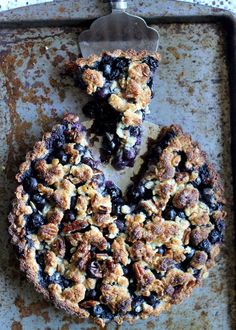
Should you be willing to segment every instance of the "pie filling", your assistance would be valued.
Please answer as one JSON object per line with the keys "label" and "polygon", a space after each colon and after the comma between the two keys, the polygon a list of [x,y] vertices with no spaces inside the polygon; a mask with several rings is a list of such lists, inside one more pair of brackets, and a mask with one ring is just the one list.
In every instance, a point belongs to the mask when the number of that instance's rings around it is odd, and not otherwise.
{"label": "pie filling", "polygon": [[159,63],[160,57],[158,53],[127,51],[116,51],[112,53],[105,52],[100,56],[93,55],[87,59],[80,58],[74,63],[67,64],[67,70],[73,77],[76,85],[82,89],[87,91],[88,94],[94,96],[94,100],[87,103],[83,109],[84,114],[90,118],[94,118],[94,123],[93,128],[95,132],[103,137],[101,154],[102,154],[101,160],[106,163],[111,159],[114,167],[119,170],[128,167],[133,167],[135,159],[138,153],[140,142],[141,144],[142,123],[148,110],[149,104],[153,95],[153,78]]}
{"label": "pie filling", "polygon": [[130,187],[125,198],[118,187],[106,180],[103,173],[89,150],[86,137],[86,131],[75,116],[67,114],[61,125],[57,125],[50,134],[45,134],[43,140],[37,143],[32,152],[27,154],[26,160],[20,167],[17,179],[20,184],[17,189],[12,212],[9,217],[12,241],[18,248],[21,269],[26,272],[27,276],[46,297],[52,299],[56,305],[83,318],[91,316],[101,325],[113,319],[119,323],[126,319],[144,318],[150,315],[156,315],[188,296],[214,264],[223,235],[225,212],[221,209],[224,202],[218,177],[197,144],[178,127],[172,126],[163,128],[158,139],[150,149],[150,154],[141,172],[137,182]]}

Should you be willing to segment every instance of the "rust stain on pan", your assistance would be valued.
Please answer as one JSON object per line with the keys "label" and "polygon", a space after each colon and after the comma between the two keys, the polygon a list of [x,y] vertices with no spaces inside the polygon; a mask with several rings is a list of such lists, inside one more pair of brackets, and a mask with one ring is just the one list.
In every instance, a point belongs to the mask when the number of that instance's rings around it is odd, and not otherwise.
{"label": "rust stain on pan", "polygon": [[15,305],[19,310],[20,317],[22,318],[22,319],[33,315],[42,317],[43,318],[45,322],[49,322],[50,320],[48,311],[46,310],[48,307],[48,303],[45,301],[41,301],[33,302],[27,305],[26,305],[24,300],[21,297],[17,296],[14,303],[15,303]]}

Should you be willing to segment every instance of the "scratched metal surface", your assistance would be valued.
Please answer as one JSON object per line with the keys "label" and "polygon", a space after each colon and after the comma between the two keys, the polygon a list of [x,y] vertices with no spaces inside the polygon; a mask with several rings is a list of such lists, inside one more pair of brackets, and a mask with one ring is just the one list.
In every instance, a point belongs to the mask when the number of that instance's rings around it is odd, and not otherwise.
{"label": "scratched metal surface", "polygon": [[[132,326],[125,324],[121,329],[195,329],[236,329],[235,280],[235,266],[236,262],[234,244],[232,174],[230,150],[230,122],[229,91],[225,50],[225,31],[221,25],[214,23],[197,24],[193,22],[185,24],[175,23],[157,25],[161,36],[161,52],[164,57],[158,73],[156,96],[152,102],[151,113],[147,120],[160,125],[175,123],[181,124],[201,145],[222,175],[227,201],[228,214],[225,243],[221,253],[218,265],[211,271],[202,288],[196,289],[192,297],[172,309],[158,318],[139,322]],[[14,177],[18,166],[23,159],[25,154],[41,136],[42,131],[51,127],[65,111],[80,113],[82,104],[86,102],[85,96],[74,87],[71,81],[60,76],[60,71],[65,60],[72,58],[77,54],[77,37],[81,30],[79,26],[69,28],[65,25],[58,27],[48,27],[46,20],[41,28],[4,28],[0,29],[0,210],[1,214],[0,231],[0,311],[1,329],[58,329],[63,330],[72,329],[94,329],[94,325],[71,318],[61,311],[56,310],[51,304],[46,302],[34,290],[19,271],[14,252],[8,241],[7,228],[7,214],[15,186]],[[133,1],[131,11],[137,12],[137,4],[141,5],[138,9],[142,14],[154,16],[155,14],[168,16],[211,13],[204,8],[185,4],[176,4],[171,1],[159,1],[158,7],[147,1],[142,5],[137,1]],[[42,19],[46,7],[48,18],[67,19],[71,17],[75,18],[75,2],[69,0],[64,7],[60,4],[38,6],[32,9],[31,16],[28,10],[18,10],[0,17],[3,21],[29,19],[35,19],[36,11]],[[94,17],[105,10],[97,5],[93,10],[89,7],[77,1],[77,7],[81,4],[80,11],[76,14],[81,17]],[[215,15],[221,15],[219,10]]]}

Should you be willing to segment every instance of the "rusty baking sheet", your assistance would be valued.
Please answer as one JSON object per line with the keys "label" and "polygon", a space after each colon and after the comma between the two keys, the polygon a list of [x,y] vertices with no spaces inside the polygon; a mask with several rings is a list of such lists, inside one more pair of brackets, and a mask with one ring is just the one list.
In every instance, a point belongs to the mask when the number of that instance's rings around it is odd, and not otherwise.
{"label": "rusty baking sheet", "polygon": [[[236,135],[236,117],[234,112],[236,94],[235,73],[236,62],[235,53],[235,29],[234,18],[229,13],[204,7],[170,1],[159,0],[157,5],[152,0],[144,1],[132,1],[130,11],[148,18],[159,30],[161,37],[160,50],[164,59],[159,69],[155,97],[151,105],[151,113],[148,117],[149,121],[160,125],[178,123],[200,143],[221,174],[226,192],[228,217],[225,240],[218,264],[211,272],[203,287],[195,290],[192,297],[158,318],[139,322],[132,326],[124,324],[121,329],[176,329],[225,329],[236,329],[235,283],[236,279],[235,268],[236,264],[234,240],[235,231],[233,215],[234,202],[232,177],[235,173]],[[97,1],[94,6],[84,1],[67,1],[36,6],[4,13],[0,16],[0,160],[0,210],[1,214],[0,231],[0,312],[1,328],[17,330],[24,329],[95,329],[91,323],[79,321],[54,308],[51,304],[44,301],[25,280],[24,275],[20,274],[13,249],[8,241],[7,228],[7,214],[15,186],[14,177],[18,166],[26,153],[40,137],[43,131],[50,128],[66,110],[81,114],[81,107],[86,101],[85,95],[77,90],[70,79],[61,76],[60,72],[64,62],[78,54],[77,37],[84,25],[88,25],[91,19],[106,13],[106,7]]]}

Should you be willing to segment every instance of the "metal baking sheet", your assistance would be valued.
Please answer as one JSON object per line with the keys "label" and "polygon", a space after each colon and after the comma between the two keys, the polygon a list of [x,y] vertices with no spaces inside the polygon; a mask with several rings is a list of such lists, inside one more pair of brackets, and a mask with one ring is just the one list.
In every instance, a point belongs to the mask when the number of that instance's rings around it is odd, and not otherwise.
{"label": "metal baking sheet", "polygon": [[[211,271],[202,288],[196,289],[191,297],[158,318],[139,322],[133,325],[124,324],[121,329],[176,329],[202,329],[236,329],[235,268],[236,264],[234,240],[235,231],[233,213],[234,200],[232,175],[235,175],[236,133],[236,117],[234,111],[236,93],[235,74],[236,61],[235,52],[235,28],[234,17],[229,13],[219,10],[177,2],[161,0],[157,3],[150,0],[143,1],[133,0],[130,5],[130,12],[139,14],[149,19],[159,31],[161,36],[160,50],[163,57],[158,74],[155,97],[151,105],[151,113],[147,119],[153,123],[161,125],[178,123],[200,143],[221,174],[225,189],[228,214],[225,241],[217,266]],[[82,1],[77,0],[40,5],[4,13],[0,17],[0,164],[0,210],[1,214],[0,231],[0,312],[1,328],[16,330],[27,329],[61,329],[93,329],[97,327],[86,321],[82,322],[67,315],[42,299],[26,281],[24,277],[19,271],[14,252],[8,240],[7,229],[7,214],[15,186],[14,177],[18,166],[26,153],[40,137],[43,131],[51,127],[65,111],[81,114],[81,107],[86,101],[85,95],[74,87],[71,80],[60,75],[64,61],[78,55],[77,40],[79,32],[94,18],[106,13],[106,7],[98,1]],[[116,328],[113,324],[108,329]]]}

